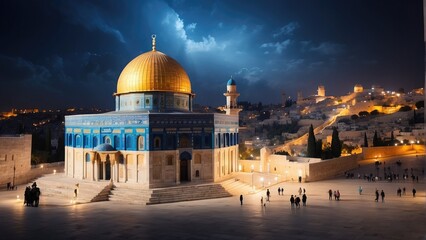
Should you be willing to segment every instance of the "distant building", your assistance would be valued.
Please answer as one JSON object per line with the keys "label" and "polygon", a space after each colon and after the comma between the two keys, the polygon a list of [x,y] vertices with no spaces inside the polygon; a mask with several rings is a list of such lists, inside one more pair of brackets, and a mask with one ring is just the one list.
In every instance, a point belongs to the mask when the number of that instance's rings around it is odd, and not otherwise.
{"label": "distant building", "polygon": [[359,84],[356,84],[354,87],[354,93],[362,93],[363,91],[363,86]]}
{"label": "distant building", "polygon": [[319,87],[318,85],[317,96],[324,97],[326,96],[325,91],[325,87],[322,85],[320,85]]}
{"label": "distant building", "polygon": [[384,92],[384,88],[378,85],[373,85],[371,89],[371,92],[374,93],[380,93]]}

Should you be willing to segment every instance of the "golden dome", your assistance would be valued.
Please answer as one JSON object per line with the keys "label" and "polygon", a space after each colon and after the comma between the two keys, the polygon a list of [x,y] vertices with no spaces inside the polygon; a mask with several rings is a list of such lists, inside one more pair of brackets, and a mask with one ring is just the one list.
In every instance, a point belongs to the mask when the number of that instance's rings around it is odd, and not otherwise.
{"label": "golden dome", "polygon": [[191,84],[188,75],[182,67],[177,61],[161,52],[155,50],[155,41],[154,43],[152,51],[141,54],[126,65],[119,77],[117,85],[117,94],[121,94],[137,92],[157,91],[161,91],[182,93],[191,94]]}

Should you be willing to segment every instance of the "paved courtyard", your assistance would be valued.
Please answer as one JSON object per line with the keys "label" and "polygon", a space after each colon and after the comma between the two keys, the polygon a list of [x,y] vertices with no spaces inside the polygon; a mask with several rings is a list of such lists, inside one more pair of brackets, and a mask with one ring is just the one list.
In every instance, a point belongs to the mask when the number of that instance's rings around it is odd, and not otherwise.
{"label": "paved courtyard", "polygon": [[[271,201],[266,203],[266,208],[260,204],[260,197],[265,195],[265,191],[244,196],[244,205],[240,205],[238,196],[227,198],[146,206],[142,205],[119,204],[112,202],[105,202],[63,206],[57,206],[41,202],[40,208],[24,207],[22,202],[16,199],[17,194],[21,195],[22,185],[19,191],[0,191],[0,221],[1,239],[213,239],[391,239],[426,239],[426,181],[422,171],[426,166],[426,156],[412,156],[384,159],[386,166],[391,166],[397,172],[413,168],[415,175],[419,175],[419,182],[410,180],[369,182],[363,179],[354,179],[338,178],[331,180],[309,183],[281,183],[270,188],[272,194]],[[291,208],[289,200],[291,194],[298,194],[299,187],[305,188],[308,198],[306,207]],[[366,162],[358,169],[353,171],[357,177],[358,172],[362,174],[377,171],[373,163]],[[341,194],[341,201],[328,200],[328,189],[339,190]],[[374,191],[383,189],[386,194],[384,201],[374,202]],[[406,195],[398,197],[396,193],[398,187],[407,189]],[[278,196],[277,187],[284,187],[284,196]],[[395,164],[396,160],[402,160],[402,168],[398,169]],[[415,198],[411,192],[414,187],[418,191]],[[362,196],[357,192],[360,185],[363,189]]]}

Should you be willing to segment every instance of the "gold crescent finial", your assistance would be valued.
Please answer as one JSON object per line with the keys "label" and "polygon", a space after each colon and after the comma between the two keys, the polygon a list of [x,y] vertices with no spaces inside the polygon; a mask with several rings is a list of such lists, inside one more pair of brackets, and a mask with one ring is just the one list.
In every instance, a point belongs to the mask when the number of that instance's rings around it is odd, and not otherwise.
{"label": "gold crescent finial", "polygon": [[152,37],[152,51],[156,51],[156,35],[154,34],[150,37]]}

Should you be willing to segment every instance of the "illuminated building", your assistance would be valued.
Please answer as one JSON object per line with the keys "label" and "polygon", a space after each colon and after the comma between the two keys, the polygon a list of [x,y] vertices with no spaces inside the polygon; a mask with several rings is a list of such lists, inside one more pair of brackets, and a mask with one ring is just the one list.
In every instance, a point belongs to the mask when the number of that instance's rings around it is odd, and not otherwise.
{"label": "illuminated building", "polygon": [[95,181],[104,180],[137,183],[149,188],[178,185],[182,182],[212,182],[220,180],[237,171],[238,149],[238,114],[240,110],[236,104],[238,95],[235,82],[232,78],[228,81],[225,95],[227,100],[226,114],[214,113],[192,113],[193,99],[196,95],[192,92],[190,79],[179,63],[172,58],[156,50],[155,36],[153,35],[152,51],[141,54],[127,64],[119,76],[115,98],[115,111],[99,114],[65,116],[65,174],[70,177]]}

